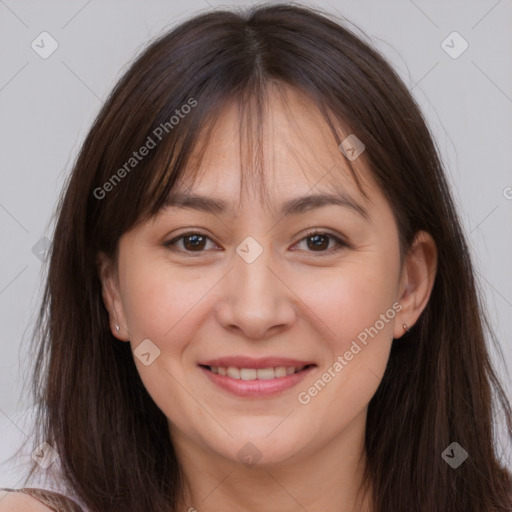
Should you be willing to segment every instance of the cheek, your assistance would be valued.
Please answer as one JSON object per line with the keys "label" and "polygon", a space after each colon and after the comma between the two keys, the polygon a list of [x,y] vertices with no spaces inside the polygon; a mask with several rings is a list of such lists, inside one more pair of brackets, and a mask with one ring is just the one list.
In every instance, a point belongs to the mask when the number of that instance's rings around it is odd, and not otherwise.
{"label": "cheek", "polygon": [[391,250],[387,253],[380,251],[360,253],[331,275],[321,281],[316,281],[311,294],[311,308],[328,327],[328,357],[323,363],[323,372],[302,387],[302,393],[297,399],[310,411],[309,420],[316,424],[330,424],[334,432],[353,418],[355,414],[364,408],[376,391],[386,368],[393,334],[394,319],[400,307],[396,301],[396,285],[399,270],[397,264],[398,254]]}
{"label": "cheek", "polygon": [[321,303],[315,303],[315,311],[320,319],[328,326],[328,337],[325,338],[327,350],[322,361],[322,371],[301,386],[297,399],[304,408],[305,420],[313,431],[323,428],[325,437],[333,436],[353,420],[367,405],[376,391],[385,371],[391,346],[394,319],[396,311],[393,307],[393,289],[386,279],[377,280],[378,275],[372,274],[361,277],[355,271],[339,279],[338,286],[329,285],[323,296],[318,288],[315,296]]}
{"label": "cheek", "polygon": [[181,332],[188,323],[188,315],[193,316],[194,309],[208,288],[208,280],[196,273],[176,270],[161,262],[151,262],[146,259],[146,263],[132,265],[125,279],[123,294],[125,298],[124,305],[129,330],[133,342],[138,338],[149,338],[164,344],[166,339],[172,338],[171,333]]}
{"label": "cheek", "polygon": [[[185,429],[190,427],[187,418],[200,417],[201,412],[183,386],[188,389],[183,355],[197,329],[197,315],[201,308],[200,300],[211,286],[206,286],[210,280],[188,271],[172,269],[164,262],[152,260],[148,257],[130,259],[130,267],[124,275],[123,286],[123,301],[134,358],[139,374],[146,389],[159,408]],[[150,339],[160,352],[156,358],[147,366],[136,357],[136,350],[141,341]],[[151,347],[151,355],[158,353]]]}
{"label": "cheek", "polygon": [[[385,260],[380,261],[376,258],[362,258],[357,262],[349,262],[335,272],[323,275],[318,274],[316,279],[312,280],[305,277],[302,285],[307,292],[305,302],[326,327],[326,332],[332,343],[332,348],[338,352],[348,350],[347,346],[362,332],[378,323],[377,328],[387,336],[392,331],[393,325],[394,309],[386,317],[386,312],[390,310],[395,299],[396,278]],[[379,321],[381,315],[385,315],[385,322]]]}

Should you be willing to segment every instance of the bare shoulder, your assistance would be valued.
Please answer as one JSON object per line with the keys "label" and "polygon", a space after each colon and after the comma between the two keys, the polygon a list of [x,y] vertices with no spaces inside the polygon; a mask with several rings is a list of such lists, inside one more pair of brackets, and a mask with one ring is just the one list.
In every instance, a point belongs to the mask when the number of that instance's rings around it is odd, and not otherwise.
{"label": "bare shoulder", "polygon": [[0,491],[0,512],[51,512],[51,509],[47,507],[32,497],[22,492],[18,492]]}

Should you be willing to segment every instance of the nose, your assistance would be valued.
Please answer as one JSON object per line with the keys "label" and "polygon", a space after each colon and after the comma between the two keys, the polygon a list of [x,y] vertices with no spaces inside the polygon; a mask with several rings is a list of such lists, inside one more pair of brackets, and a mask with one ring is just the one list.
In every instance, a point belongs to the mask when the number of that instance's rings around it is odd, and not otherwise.
{"label": "nose", "polygon": [[233,267],[224,280],[222,286],[222,294],[217,311],[217,320],[225,329],[235,332],[248,339],[255,340],[265,339],[281,330],[286,330],[293,324],[296,314],[296,303],[297,299],[292,290],[294,285],[286,282],[286,277],[279,270],[279,265],[272,257],[271,250],[267,247],[255,261],[249,263],[237,254],[234,255]]}

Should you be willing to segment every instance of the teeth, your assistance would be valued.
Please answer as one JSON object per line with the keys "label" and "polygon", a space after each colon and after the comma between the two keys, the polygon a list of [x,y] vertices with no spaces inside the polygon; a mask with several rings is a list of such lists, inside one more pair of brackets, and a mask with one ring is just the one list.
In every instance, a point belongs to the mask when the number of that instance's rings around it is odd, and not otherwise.
{"label": "teeth", "polygon": [[297,368],[295,367],[274,367],[258,369],[250,368],[224,367],[220,367],[210,366],[209,369],[214,373],[224,376],[228,376],[235,379],[242,380],[269,380],[286,376],[301,371],[304,367]]}
{"label": "teeth", "polygon": [[286,367],[278,367],[274,369],[276,378],[281,377],[283,377],[287,375],[287,371]]}
{"label": "teeth", "polygon": [[253,380],[257,378],[257,369],[240,369],[240,379],[243,380]]}
{"label": "teeth", "polygon": [[[264,369],[258,369],[257,372],[257,379],[262,380],[269,380],[274,378],[275,376],[275,372],[274,368],[268,368]],[[294,369],[292,366],[291,370],[294,371]]]}
{"label": "teeth", "polygon": [[240,379],[240,369],[235,367],[228,367],[227,370],[227,376],[228,376],[235,379]]}

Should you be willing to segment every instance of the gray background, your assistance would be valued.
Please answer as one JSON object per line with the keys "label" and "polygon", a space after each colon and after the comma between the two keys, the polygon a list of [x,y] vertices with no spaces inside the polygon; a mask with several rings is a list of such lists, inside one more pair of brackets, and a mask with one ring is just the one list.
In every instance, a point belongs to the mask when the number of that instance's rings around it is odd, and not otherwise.
{"label": "gray background", "polygon": [[[213,0],[189,0],[185,11],[179,1],[28,1],[0,0],[0,43],[2,48],[0,74],[0,140],[2,157],[0,199],[0,321],[3,329],[0,341],[0,430],[7,425],[23,439],[27,431],[18,414],[31,404],[19,394],[26,378],[26,347],[39,302],[43,265],[33,250],[43,237],[52,238],[51,217],[57,198],[79,147],[104,99],[133,58],[154,37],[190,15],[222,5],[250,5],[254,2],[218,3]],[[370,35],[378,49],[388,57],[420,103],[438,143],[472,251],[478,278],[504,357],[491,350],[506,388],[512,394],[509,372],[512,365],[512,166],[512,4],[511,0],[459,1],[346,1],[310,3],[347,18]],[[469,48],[456,59],[447,54],[440,43],[455,30],[469,43]],[[45,30],[58,42],[58,48],[47,60],[40,57],[30,45]],[[461,48],[460,41],[447,39],[453,51]]]}

